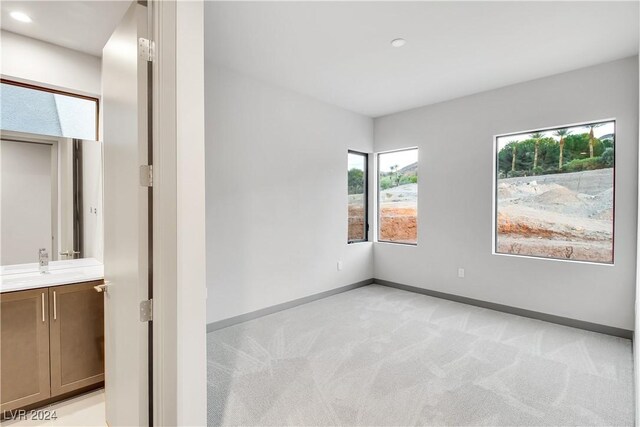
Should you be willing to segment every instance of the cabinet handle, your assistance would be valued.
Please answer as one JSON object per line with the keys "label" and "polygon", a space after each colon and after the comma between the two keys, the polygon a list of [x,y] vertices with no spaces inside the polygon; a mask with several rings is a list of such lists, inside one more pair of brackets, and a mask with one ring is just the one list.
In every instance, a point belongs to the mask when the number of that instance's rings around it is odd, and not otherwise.
{"label": "cabinet handle", "polygon": [[42,317],[42,322],[45,322],[45,296],[43,292],[41,295],[41,299]]}
{"label": "cabinet handle", "polygon": [[58,319],[57,318],[57,308],[56,295],[56,291],[54,291],[53,294],[53,304],[54,316],[54,320]]}
{"label": "cabinet handle", "polygon": [[93,286],[94,289],[99,293],[104,292],[106,295],[107,291],[108,286],[112,283],[109,281],[104,281],[104,283],[99,285]]}

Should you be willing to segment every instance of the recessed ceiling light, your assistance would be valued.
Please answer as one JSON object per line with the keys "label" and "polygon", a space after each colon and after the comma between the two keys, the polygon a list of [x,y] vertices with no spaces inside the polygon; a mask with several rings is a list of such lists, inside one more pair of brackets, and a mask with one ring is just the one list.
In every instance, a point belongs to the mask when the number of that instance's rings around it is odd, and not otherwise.
{"label": "recessed ceiling light", "polygon": [[21,22],[28,23],[32,22],[32,19],[26,14],[22,12],[18,11],[14,11],[10,13],[10,16],[14,19]]}
{"label": "recessed ceiling light", "polygon": [[406,40],[402,38],[398,38],[391,41],[391,45],[394,47],[401,47],[405,45],[406,44]]}

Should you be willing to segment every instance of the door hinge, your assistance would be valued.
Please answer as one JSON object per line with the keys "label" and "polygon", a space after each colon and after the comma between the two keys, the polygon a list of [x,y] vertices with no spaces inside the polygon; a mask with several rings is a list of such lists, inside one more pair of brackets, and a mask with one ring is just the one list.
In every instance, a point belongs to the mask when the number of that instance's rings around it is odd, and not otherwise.
{"label": "door hinge", "polygon": [[140,304],[140,321],[143,322],[148,322],[153,320],[153,306],[152,299],[148,299],[150,300],[141,301]]}
{"label": "door hinge", "polygon": [[151,165],[141,165],[140,168],[140,185],[144,187],[153,187],[153,166]]}
{"label": "door hinge", "polygon": [[138,51],[141,58],[149,62],[153,62],[155,54],[155,45],[154,41],[144,38],[139,38]]}

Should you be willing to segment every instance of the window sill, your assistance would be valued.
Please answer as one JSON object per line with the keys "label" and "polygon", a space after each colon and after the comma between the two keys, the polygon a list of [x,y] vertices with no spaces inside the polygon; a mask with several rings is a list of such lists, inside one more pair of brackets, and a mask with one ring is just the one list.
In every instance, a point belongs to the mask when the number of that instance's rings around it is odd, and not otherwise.
{"label": "window sill", "polygon": [[375,241],[376,244],[382,244],[394,246],[414,247],[417,247],[418,245],[419,244],[415,243],[416,244],[399,242],[379,241]]}

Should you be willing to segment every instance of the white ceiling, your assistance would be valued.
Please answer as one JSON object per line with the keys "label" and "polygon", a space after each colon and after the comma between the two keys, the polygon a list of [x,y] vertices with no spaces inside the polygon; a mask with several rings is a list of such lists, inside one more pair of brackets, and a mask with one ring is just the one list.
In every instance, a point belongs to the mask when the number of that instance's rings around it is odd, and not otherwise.
{"label": "white ceiling", "polygon": [[[2,29],[93,55],[102,57],[102,49],[131,3],[130,1],[24,1],[2,0],[0,4]],[[9,16],[12,11],[21,11],[30,16],[33,22],[29,23],[18,22]]]}
{"label": "white ceiling", "polygon": [[[640,15],[638,2],[490,2],[475,1],[471,2],[209,2],[205,4],[205,52],[206,60],[275,85],[282,86],[358,113],[374,117],[412,108],[637,54]],[[402,48],[391,48],[390,40],[404,37],[409,42]]]}

